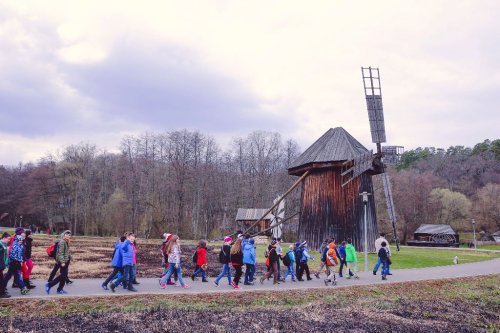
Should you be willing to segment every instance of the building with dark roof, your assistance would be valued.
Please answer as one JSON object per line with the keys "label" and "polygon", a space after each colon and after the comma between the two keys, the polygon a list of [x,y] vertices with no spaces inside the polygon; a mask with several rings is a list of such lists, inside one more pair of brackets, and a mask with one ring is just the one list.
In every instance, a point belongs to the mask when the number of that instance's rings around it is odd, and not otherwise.
{"label": "building with dark roof", "polygon": [[[381,172],[373,166],[373,155],[342,127],[330,129],[299,156],[288,169],[289,175],[302,176],[307,170],[309,173],[302,183],[301,210],[299,221],[299,239],[308,241],[314,248],[318,248],[323,240],[333,236],[339,242],[351,238],[357,249],[362,251],[364,239],[364,207],[360,193],[364,191],[374,194],[371,176]],[[374,198],[372,194],[368,200],[367,206],[368,244],[370,251],[375,251],[374,242],[378,235]],[[359,168],[360,172],[347,181],[345,177],[348,167]]]}
{"label": "building with dark roof", "polygon": [[[249,228],[266,213],[267,209],[242,208],[238,208],[237,214],[235,219],[238,225],[241,230],[245,230]],[[269,228],[271,222],[272,216],[271,212],[260,221],[258,225],[254,226],[249,232],[253,234]]]}
{"label": "building with dark roof", "polygon": [[459,235],[452,229],[450,225],[442,224],[422,224],[415,230],[414,235],[414,240],[407,241],[407,244],[413,246],[422,246],[445,247],[454,246],[458,247],[459,243]]}

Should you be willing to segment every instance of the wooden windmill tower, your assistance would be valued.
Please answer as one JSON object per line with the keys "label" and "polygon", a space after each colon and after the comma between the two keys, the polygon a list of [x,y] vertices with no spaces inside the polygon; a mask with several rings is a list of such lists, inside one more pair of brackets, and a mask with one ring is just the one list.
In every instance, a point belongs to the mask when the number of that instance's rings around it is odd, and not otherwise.
{"label": "wooden windmill tower", "polygon": [[[381,172],[372,168],[373,154],[359,143],[354,137],[341,127],[330,129],[297,158],[288,170],[289,174],[299,176],[309,170],[309,175],[303,180],[301,198],[301,208],[299,222],[299,238],[307,240],[314,248],[318,248],[322,241],[330,236],[334,236],[338,240],[346,240],[351,237],[358,251],[362,249],[364,232],[363,225],[363,204],[358,194],[364,191],[373,193],[373,188],[371,175]],[[374,251],[374,243],[378,233],[374,200],[372,195],[368,200],[367,207],[368,245],[369,250]]]}
{"label": "wooden windmill tower", "polygon": [[[390,186],[383,161],[383,151],[380,143],[386,142],[381,90],[379,72],[378,68],[362,68],[364,88],[369,117],[372,140],[378,146],[375,154],[361,145],[357,140],[341,127],[330,129],[304,152],[288,169],[289,174],[299,176],[308,171],[308,175],[303,181],[301,200],[301,208],[299,222],[299,238],[307,240],[313,247],[318,248],[322,241],[330,236],[335,236],[338,241],[352,238],[354,244],[358,250],[362,250],[365,242],[364,213],[364,203],[359,194],[363,192],[373,193],[372,175],[382,174],[389,214],[395,232],[395,217]],[[375,251],[374,242],[378,235],[378,230],[374,198],[372,194],[366,203],[366,240],[369,251]],[[394,146],[386,150],[398,152],[400,147]],[[387,158],[397,159],[397,156],[391,156],[387,153]]]}

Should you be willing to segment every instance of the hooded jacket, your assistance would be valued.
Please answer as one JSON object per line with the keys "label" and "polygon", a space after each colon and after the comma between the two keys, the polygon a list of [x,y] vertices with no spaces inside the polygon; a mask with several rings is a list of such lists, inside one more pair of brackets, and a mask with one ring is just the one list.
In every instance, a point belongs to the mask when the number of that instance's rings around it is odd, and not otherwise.
{"label": "hooded jacket", "polygon": [[338,264],[338,261],[336,251],[336,246],[333,242],[328,245],[328,250],[326,254],[326,265],[329,266],[334,266]]}
{"label": "hooded jacket", "polygon": [[207,248],[202,247],[198,247],[197,252],[197,265],[200,266],[207,264]]}
{"label": "hooded jacket", "polygon": [[255,250],[253,243],[249,242],[245,242],[245,244],[243,246],[243,264],[248,264],[255,265],[256,261],[256,257]]}
{"label": "hooded jacket", "polygon": [[24,251],[25,247],[24,244],[18,242],[24,239],[23,238],[23,237],[19,235],[16,235],[11,249],[9,258],[13,261],[22,262],[24,261]]}
{"label": "hooded jacket", "polygon": [[111,265],[113,267],[121,268],[123,265],[122,260],[123,260],[122,256],[121,247],[123,244],[122,242],[118,241],[115,245],[115,249]]}
{"label": "hooded jacket", "polygon": [[352,244],[347,244],[346,247],[346,262],[357,262],[356,250]]}
{"label": "hooded jacket", "polygon": [[127,266],[133,266],[133,246],[130,240],[126,239],[123,243],[121,247],[122,263],[122,267]]}

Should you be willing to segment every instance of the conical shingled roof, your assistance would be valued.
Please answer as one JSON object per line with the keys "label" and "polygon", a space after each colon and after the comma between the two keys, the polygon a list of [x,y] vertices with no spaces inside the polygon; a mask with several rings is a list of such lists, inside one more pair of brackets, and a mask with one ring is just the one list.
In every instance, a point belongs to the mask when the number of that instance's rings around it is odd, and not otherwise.
{"label": "conical shingled roof", "polygon": [[288,170],[294,169],[312,163],[319,163],[351,160],[360,155],[366,154],[369,151],[351,135],[346,130],[340,127],[330,129],[315,142],[292,163]]}

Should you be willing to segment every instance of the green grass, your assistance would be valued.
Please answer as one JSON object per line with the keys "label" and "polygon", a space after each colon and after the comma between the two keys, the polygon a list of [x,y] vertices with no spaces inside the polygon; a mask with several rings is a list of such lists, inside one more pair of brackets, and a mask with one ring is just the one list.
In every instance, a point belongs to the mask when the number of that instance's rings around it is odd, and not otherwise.
{"label": "green grass", "polygon": [[[456,255],[459,259],[459,264],[477,262],[496,258],[500,258],[500,253],[488,252],[484,252],[466,251],[454,248],[452,249],[442,249],[438,250],[431,248],[411,248],[402,246],[400,252],[396,251],[396,247],[392,245],[392,262],[391,269],[397,269],[420,268],[439,266],[454,265],[453,260]],[[264,263],[266,258],[264,257],[265,245],[258,244],[256,249],[257,259],[257,263]],[[315,260],[309,262],[309,267],[314,270],[318,268],[320,263],[320,257],[318,251],[309,251],[314,256]],[[369,252],[368,257],[369,268],[371,271],[377,260],[377,255]],[[364,271],[364,253],[358,253],[358,271]],[[288,251],[289,244],[282,244],[283,252]]]}

